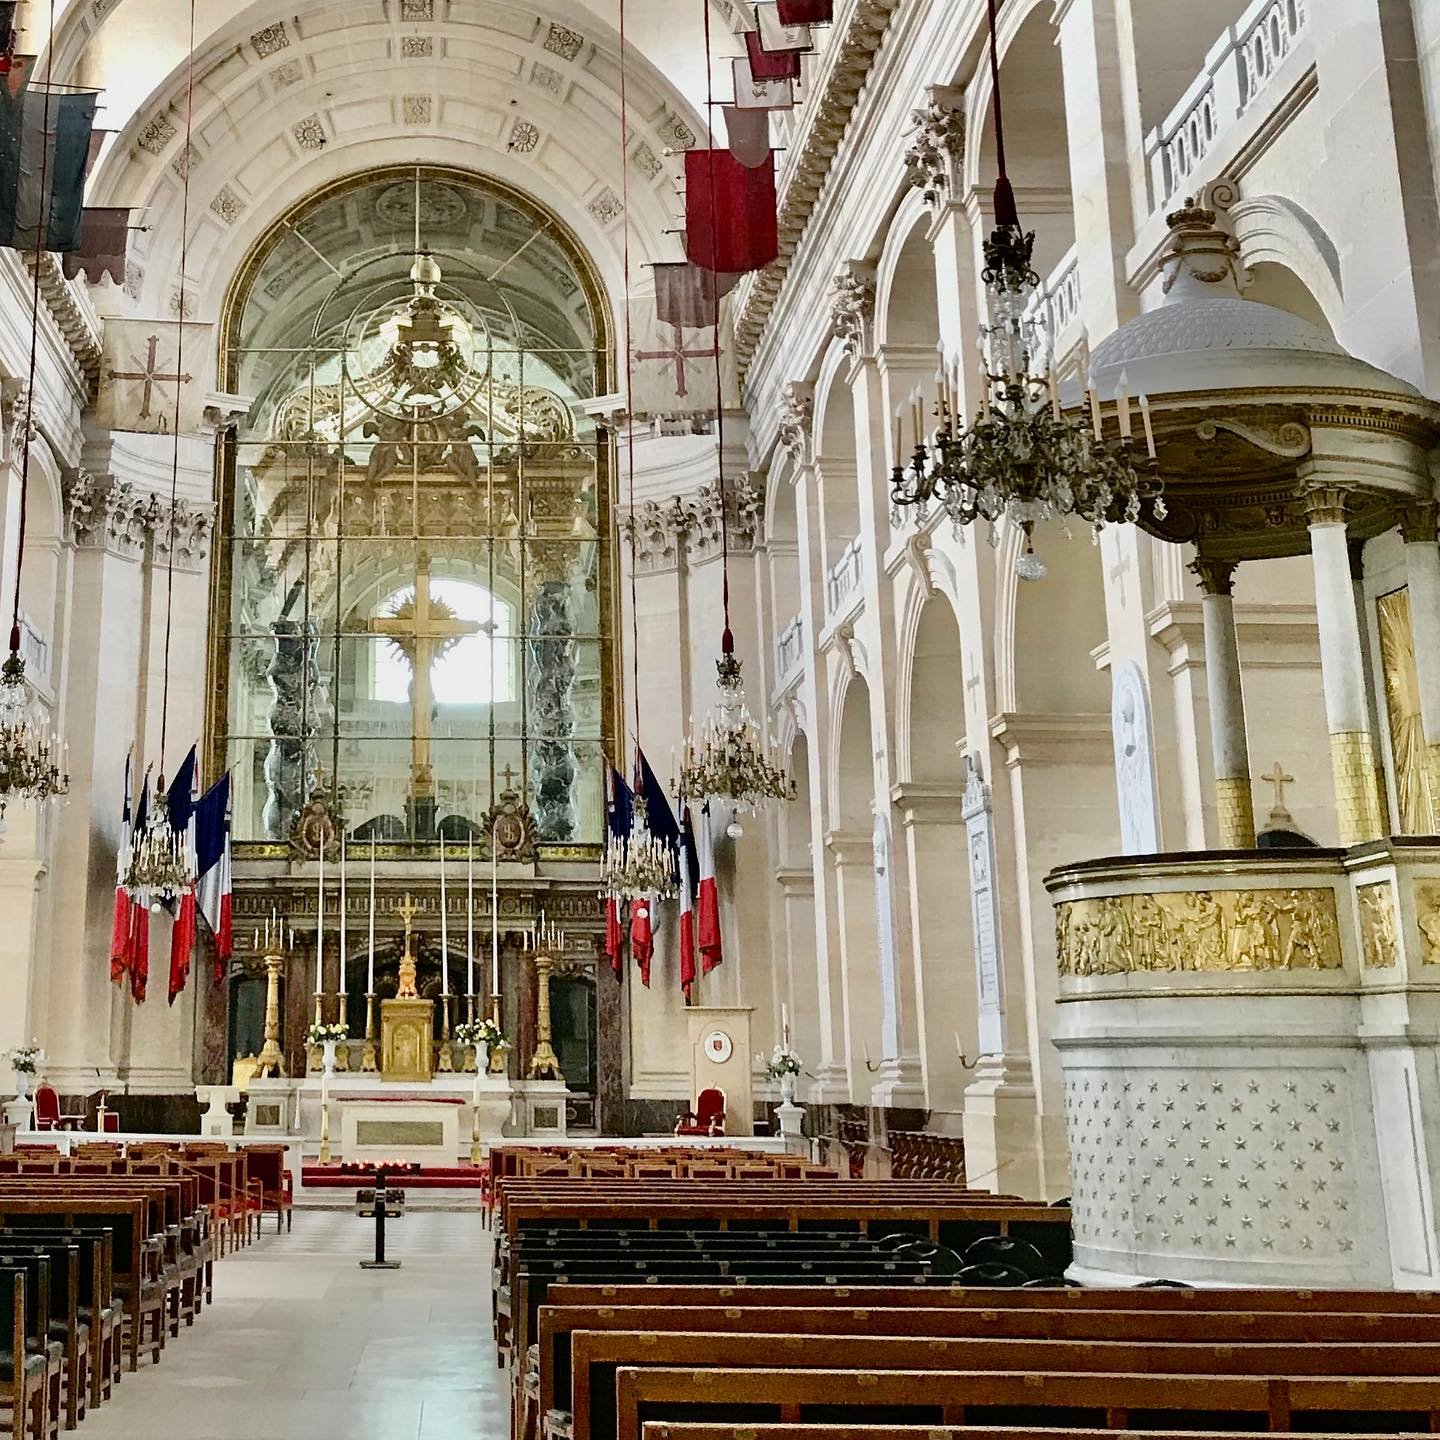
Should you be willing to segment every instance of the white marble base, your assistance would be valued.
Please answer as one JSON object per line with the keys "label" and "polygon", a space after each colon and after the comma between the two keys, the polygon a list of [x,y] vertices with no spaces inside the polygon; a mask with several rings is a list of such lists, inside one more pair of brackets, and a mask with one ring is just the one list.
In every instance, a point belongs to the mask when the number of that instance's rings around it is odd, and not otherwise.
{"label": "white marble base", "polygon": [[460,1105],[436,1100],[384,1101],[353,1099],[332,1102],[332,1114],[338,1110],[340,1139],[336,1158],[343,1162],[370,1163],[393,1161],[439,1166],[454,1165],[460,1150]]}
{"label": "white marble base", "polygon": [[196,1087],[196,1097],[203,1107],[200,1126],[201,1134],[208,1138],[232,1138],[235,1132],[234,1119],[226,1107],[238,1102],[241,1093],[238,1087],[228,1086],[203,1085]]}
{"label": "white marble base", "polygon": [[5,1123],[12,1125],[20,1132],[31,1131],[33,1124],[34,1103],[31,1098],[13,1100],[5,1103],[3,1109]]}
{"label": "white marble base", "polygon": [[525,1082],[520,1098],[526,1117],[525,1133],[535,1138],[552,1139],[564,1139],[567,1132],[566,1098],[569,1090],[563,1081],[549,1080],[533,1080]]}
{"label": "white marble base", "polygon": [[804,1108],[789,1102],[783,1102],[775,1108],[779,1134],[787,1139],[803,1136]]}

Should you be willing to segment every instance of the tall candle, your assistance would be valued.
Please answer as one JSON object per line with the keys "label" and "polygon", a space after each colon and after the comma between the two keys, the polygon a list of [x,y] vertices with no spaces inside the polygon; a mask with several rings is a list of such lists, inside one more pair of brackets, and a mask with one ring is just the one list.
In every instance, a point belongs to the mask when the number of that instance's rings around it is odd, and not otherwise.
{"label": "tall candle", "polygon": [[367,995],[374,993],[375,912],[376,908],[376,839],[372,832],[369,883],[368,956],[367,967]]}
{"label": "tall candle", "polygon": [[789,1035],[788,1006],[782,1001],[782,1039],[788,1045]]}
{"label": "tall candle", "polygon": [[500,995],[500,976],[498,938],[498,844],[496,832],[497,827],[493,824],[490,840],[492,862],[491,893],[492,965],[491,994]]}
{"label": "tall candle", "polygon": [[448,945],[448,911],[445,860],[445,843],[442,835],[440,843],[440,893],[442,968],[442,996],[449,996]]}
{"label": "tall candle", "polygon": [[474,849],[472,832],[468,838],[466,900],[467,926],[467,994],[472,995],[476,994],[475,979],[474,929]]}
{"label": "tall candle", "polygon": [[347,977],[348,943],[347,939],[346,836],[342,830],[341,841],[339,903],[340,914],[339,967],[338,992],[342,999],[342,1008],[347,990]]}
{"label": "tall candle", "polygon": [[1141,393],[1138,398],[1138,405],[1141,415],[1148,457],[1153,460],[1157,457],[1148,395]]}
{"label": "tall candle", "polygon": [[322,841],[319,858],[317,897],[317,953],[316,996],[323,996],[323,975],[324,971],[323,952],[324,904],[324,849]]}
{"label": "tall candle", "polygon": [[1117,386],[1116,399],[1119,428],[1121,438],[1127,440],[1131,438],[1131,419],[1127,372],[1122,369]]}

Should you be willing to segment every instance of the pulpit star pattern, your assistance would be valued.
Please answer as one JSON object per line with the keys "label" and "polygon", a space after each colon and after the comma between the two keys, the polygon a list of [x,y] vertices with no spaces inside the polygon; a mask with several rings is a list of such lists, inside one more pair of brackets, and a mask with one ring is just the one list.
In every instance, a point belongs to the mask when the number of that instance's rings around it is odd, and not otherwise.
{"label": "pulpit star pattern", "polygon": [[1175,1070],[1130,1071],[1124,1082],[1096,1071],[1067,1076],[1065,1107],[1072,1157],[1072,1205],[1077,1251],[1190,1251],[1186,1259],[1303,1258],[1313,1267],[1330,1255],[1338,1265],[1356,1248],[1352,1232],[1358,1164],[1350,1121],[1348,1085],[1343,1071],[1309,1070],[1292,1075],[1201,1077]]}

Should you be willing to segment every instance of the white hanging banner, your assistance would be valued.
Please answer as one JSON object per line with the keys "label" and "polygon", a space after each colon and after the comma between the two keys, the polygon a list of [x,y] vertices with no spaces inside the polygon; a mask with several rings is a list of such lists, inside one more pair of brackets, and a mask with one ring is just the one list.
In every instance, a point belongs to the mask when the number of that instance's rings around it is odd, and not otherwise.
{"label": "white hanging banner", "polygon": [[179,325],[173,321],[109,319],[105,325],[96,409],[98,424],[109,429],[154,434],[191,434],[201,432],[209,387],[203,378],[213,370],[212,323],[184,322],[183,352]]}

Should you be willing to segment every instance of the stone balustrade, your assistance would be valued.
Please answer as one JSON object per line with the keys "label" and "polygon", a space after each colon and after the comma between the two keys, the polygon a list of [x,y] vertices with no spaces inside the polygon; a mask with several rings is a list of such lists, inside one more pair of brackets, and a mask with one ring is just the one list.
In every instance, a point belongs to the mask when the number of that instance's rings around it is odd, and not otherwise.
{"label": "stone balustrade", "polygon": [[781,631],[776,642],[776,681],[777,691],[783,691],[798,677],[803,661],[803,647],[804,635],[802,618],[797,614]]}
{"label": "stone balustrade", "polygon": [[1305,0],[1254,0],[1234,24],[1228,26],[1211,47],[1202,68],[1165,120],[1147,136],[1146,153],[1156,208],[1180,195],[1191,175],[1215,147],[1230,125],[1256,104],[1307,28],[1308,16]]}
{"label": "stone balustrade", "polygon": [[1027,306],[1026,317],[1039,323],[1057,359],[1065,354],[1078,337],[1081,298],[1079,262],[1076,250],[1073,244],[1035,292]]}
{"label": "stone balustrade", "polygon": [[1063,867],[1046,879],[1056,908],[1057,1018],[1075,1221],[1075,1277],[1111,1283],[1160,1278],[1239,1285],[1292,1283],[1298,1264],[1312,1285],[1432,1286],[1440,1276],[1440,1234],[1433,1198],[1440,1175],[1440,1066],[1440,846],[1395,840],[1350,849],[1135,857]]}
{"label": "stone balustrade", "polygon": [[846,607],[851,598],[861,587],[863,579],[863,554],[858,536],[848,543],[835,563],[830,568],[826,577],[826,602],[827,616],[832,617],[841,613]]}

